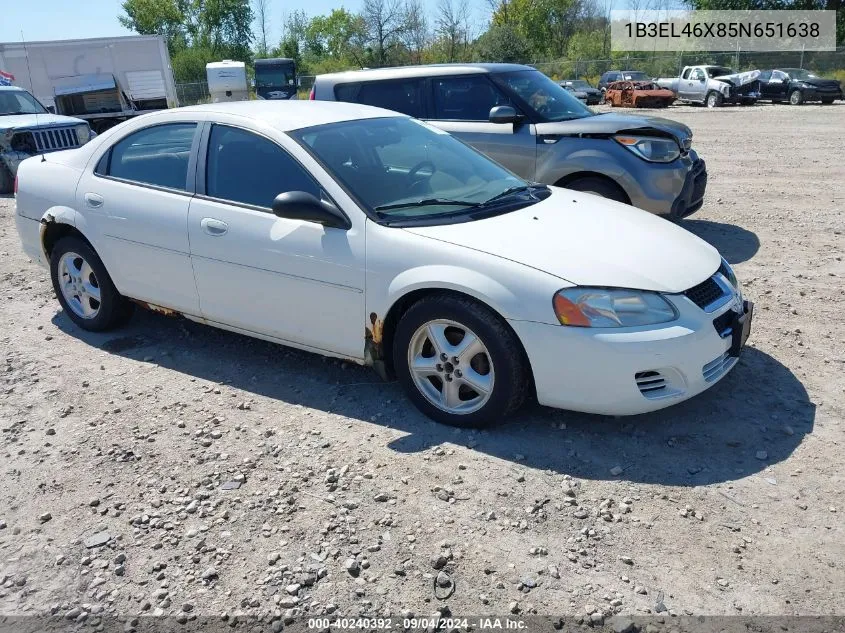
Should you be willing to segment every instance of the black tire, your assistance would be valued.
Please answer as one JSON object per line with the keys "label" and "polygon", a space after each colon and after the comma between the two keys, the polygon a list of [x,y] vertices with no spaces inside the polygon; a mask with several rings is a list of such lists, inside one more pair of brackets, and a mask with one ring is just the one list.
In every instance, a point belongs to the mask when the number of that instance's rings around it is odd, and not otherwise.
{"label": "black tire", "polygon": [[821,103],[825,105],[829,105],[833,103],[835,99],[831,98],[822,98],[821,101]]}
{"label": "black tire", "polygon": [[566,188],[577,191],[592,193],[608,199],[628,204],[630,203],[624,191],[615,183],[609,180],[602,178],[589,176],[576,179],[563,186]]}
{"label": "black tire", "polygon": [[[525,399],[530,384],[528,364],[518,338],[499,315],[486,306],[470,298],[446,293],[439,293],[425,297],[410,307],[400,320],[394,337],[392,353],[396,376],[409,398],[420,411],[437,422],[453,426],[468,428],[480,428],[495,425],[519,408]],[[451,413],[433,404],[420,390],[414,382],[409,365],[408,352],[415,334],[425,323],[443,318],[458,323],[474,332],[487,349],[495,374],[492,391],[486,403],[478,410],[468,413]]]}
{"label": "black tire", "polygon": [[803,94],[800,90],[796,89],[791,92],[789,97],[789,101],[791,105],[800,105],[804,102]]}
{"label": "black tire", "polygon": [[14,186],[14,178],[11,173],[6,167],[5,165],[0,164],[0,194],[8,194],[13,192]]}
{"label": "black tire", "polygon": [[[105,331],[123,324],[131,317],[135,305],[118,293],[104,265],[96,253],[86,241],[75,236],[67,236],[59,240],[52,249],[50,260],[51,277],[55,293],[66,315],[78,326],[89,331]],[[71,308],[60,287],[59,270],[59,263],[63,255],[70,252],[75,253],[82,257],[92,269],[97,287],[100,293],[99,305],[95,316],[88,318],[79,315]]]}
{"label": "black tire", "polygon": [[722,94],[716,91],[710,91],[707,95],[705,99],[705,105],[709,108],[713,108],[722,106],[723,98]]}

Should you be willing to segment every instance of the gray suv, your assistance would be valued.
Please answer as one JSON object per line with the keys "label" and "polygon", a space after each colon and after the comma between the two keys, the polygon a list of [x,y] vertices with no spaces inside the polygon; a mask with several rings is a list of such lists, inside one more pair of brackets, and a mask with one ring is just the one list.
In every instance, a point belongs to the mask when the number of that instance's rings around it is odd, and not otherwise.
{"label": "gray suv", "polygon": [[662,118],[617,114],[595,114],[571,94],[536,69],[516,64],[443,64],[344,72],[317,76],[310,99],[344,101],[377,106],[397,111],[429,122],[463,140],[525,179],[599,194],[676,220],[686,216],[701,208],[708,177],[704,163],[691,148],[692,133],[686,125]]}

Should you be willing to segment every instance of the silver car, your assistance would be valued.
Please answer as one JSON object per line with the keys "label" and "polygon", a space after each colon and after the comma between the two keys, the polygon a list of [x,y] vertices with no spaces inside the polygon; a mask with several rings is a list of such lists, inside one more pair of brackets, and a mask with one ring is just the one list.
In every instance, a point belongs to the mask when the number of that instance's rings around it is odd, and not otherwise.
{"label": "silver car", "polygon": [[632,205],[677,220],[697,211],[702,205],[707,181],[706,165],[691,148],[692,132],[686,125],[666,119],[626,114],[596,114],[554,81],[532,67],[512,64],[445,64],[344,72],[317,76],[310,99],[346,101],[382,107],[423,119],[463,140],[525,179],[596,194]]}

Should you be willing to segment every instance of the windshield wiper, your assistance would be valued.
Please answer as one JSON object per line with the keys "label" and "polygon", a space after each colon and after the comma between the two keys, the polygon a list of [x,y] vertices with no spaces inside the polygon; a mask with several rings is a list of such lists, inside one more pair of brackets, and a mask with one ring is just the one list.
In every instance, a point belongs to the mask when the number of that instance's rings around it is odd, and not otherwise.
{"label": "windshield wiper", "polygon": [[546,186],[539,183],[531,183],[533,184],[525,185],[513,186],[506,189],[500,193],[485,201],[481,206],[485,206],[491,203],[514,194],[525,192],[532,192],[536,188],[546,188]]}
{"label": "windshield wiper", "polygon": [[373,210],[378,211],[382,211],[394,209],[404,208],[447,205],[450,206],[456,206],[475,207],[480,206],[480,203],[469,201],[435,198],[407,202],[376,206]]}

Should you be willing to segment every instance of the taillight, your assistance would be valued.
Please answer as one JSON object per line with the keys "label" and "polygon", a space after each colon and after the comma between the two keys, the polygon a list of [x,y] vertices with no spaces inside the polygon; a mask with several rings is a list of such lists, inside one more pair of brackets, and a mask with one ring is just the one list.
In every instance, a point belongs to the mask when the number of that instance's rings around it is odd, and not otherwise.
{"label": "taillight", "polygon": [[313,86],[309,94],[309,100],[315,100],[315,89]]}

